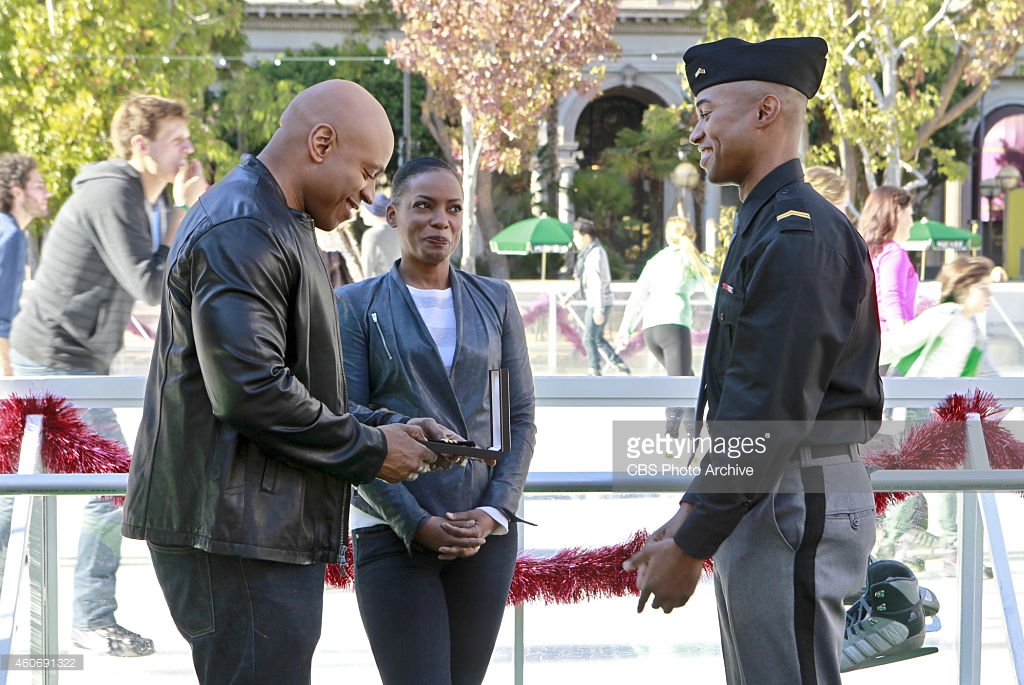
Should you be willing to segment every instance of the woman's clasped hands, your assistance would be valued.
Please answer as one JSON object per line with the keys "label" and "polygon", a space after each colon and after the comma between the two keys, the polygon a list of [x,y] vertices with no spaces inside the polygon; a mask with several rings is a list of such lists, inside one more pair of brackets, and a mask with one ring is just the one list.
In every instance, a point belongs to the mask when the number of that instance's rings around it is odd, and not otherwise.
{"label": "woman's clasped hands", "polygon": [[496,523],[487,513],[477,508],[464,512],[448,512],[444,517],[432,516],[417,531],[415,535],[416,541],[428,548],[439,553],[438,558],[444,560],[474,556],[485,542],[485,538],[494,530]]}

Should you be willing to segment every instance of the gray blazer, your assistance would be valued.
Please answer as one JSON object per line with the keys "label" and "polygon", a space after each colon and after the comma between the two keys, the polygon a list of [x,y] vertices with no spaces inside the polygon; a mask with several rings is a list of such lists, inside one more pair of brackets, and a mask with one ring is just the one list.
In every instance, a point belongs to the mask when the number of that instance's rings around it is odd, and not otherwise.
{"label": "gray blazer", "polygon": [[392,485],[379,480],[359,486],[354,505],[386,521],[410,547],[415,533],[430,516],[488,506],[501,510],[513,521],[524,486],[535,443],[535,394],[523,323],[511,287],[505,281],[468,274],[452,268],[450,272],[457,325],[457,345],[450,378],[446,373],[439,352],[398,272],[397,262],[389,273],[336,289],[349,401],[373,407],[385,407],[408,416],[430,416],[481,446],[491,446],[488,371],[500,367],[509,371],[511,448],[494,467],[473,460],[465,467],[425,474],[416,480]]}

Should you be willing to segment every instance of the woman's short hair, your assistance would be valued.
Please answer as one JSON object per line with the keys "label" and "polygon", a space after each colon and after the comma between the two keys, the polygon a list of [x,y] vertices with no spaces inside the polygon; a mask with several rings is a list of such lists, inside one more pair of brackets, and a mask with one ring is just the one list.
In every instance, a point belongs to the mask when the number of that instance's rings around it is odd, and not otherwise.
{"label": "woman's short hair", "polygon": [[583,235],[588,235],[596,237],[597,233],[594,223],[590,220],[585,218],[577,218],[573,224],[573,230],[578,232]]}
{"label": "woman's short hair", "polygon": [[420,174],[436,170],[448,171],[461,183],[461,178],[454,168],[440,158],[427,156],[410,159],[399,168],[391,182],[391,199],[393,204],[403,197],[407,189],[410,180]]}

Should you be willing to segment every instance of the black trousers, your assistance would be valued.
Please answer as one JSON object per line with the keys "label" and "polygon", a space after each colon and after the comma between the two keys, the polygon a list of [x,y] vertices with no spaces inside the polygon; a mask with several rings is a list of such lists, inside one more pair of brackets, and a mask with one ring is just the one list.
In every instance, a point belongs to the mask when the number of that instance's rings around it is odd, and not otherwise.
{"label": "black trousers", "polygon": [[517,530],[513,523],[507,535],[490,535],[475,556],[447,561],[438,560],[436,553],[414,543],[411,555],[401,539],[387,526],[376,526],[354,530],[355,585],[360,614],[384,685],[479,685],[485,676],[504,613],[517,553]]}
{"label": "black trousers", "polygon": [[665,367],[668,376],[690,376],[694,375],[692,367],[692,346],[690,329],[685,326],[674,324],[663,324],[644,328],[643,333],[645,343],[658,362]]}

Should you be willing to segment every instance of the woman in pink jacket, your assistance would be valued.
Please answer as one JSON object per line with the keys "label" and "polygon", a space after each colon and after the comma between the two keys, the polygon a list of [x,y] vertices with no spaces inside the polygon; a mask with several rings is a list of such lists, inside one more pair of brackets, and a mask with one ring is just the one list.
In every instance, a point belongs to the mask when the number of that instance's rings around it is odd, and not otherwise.
{"label": "woman in pink jacket", "polygon": [[880,186],[870,193],[864,205],[857,227],[868,246],[875,276],[875,285],[882,335],[895,330],[914,317],[916,296],[919,282],[916,272],[905,250],[897,244],[907,239],[913,222],[911,197],[905,190],[892,186]]}

